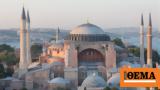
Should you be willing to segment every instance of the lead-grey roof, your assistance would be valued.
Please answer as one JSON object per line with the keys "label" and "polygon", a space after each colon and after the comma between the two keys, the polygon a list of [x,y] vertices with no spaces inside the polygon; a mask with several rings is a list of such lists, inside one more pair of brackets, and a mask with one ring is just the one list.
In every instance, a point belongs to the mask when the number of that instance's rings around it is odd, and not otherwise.
{"label": "lead-grey roof", "polygon": [[95,34],[104,34],[105,32],[99,27],[93,24],[87,23],[88,24],[83,24],[78,26],[71,31],[70,34],[92,34],[90,35]]}
{"label": "lead-grey roof", "polygon": [[106,84],[105,80],[101,77],[94,73],[95,74],[90,75],[83,81],[82,86],[83,87],[89,87],[87,88],[92,87],[105,87],[106,85]]}

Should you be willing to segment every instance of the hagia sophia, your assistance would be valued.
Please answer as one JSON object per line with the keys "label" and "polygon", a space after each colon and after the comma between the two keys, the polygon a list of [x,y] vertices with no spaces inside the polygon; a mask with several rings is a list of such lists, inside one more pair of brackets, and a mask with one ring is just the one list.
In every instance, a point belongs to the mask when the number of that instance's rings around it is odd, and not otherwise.
{"label": "hagia sophia", "polygon": [[[132,68],[139,67],[149,66],[150,68],[152,65],[152,55],[151,51],[152,47],[151,45],[152,41],[151,32],[152,32],[152,28],[151,15],[150,15],[148,32],[147,37],[147,46],[148,44],[147,51],[148,49],[147,65],[145,65],[144,60],[144,33],[143,15],[141,18],[140,32],[141,38],[140,37],[141,49],[141,53],[140,58],[135,56],[130,56],[128,52],[123,48],[116,45],[112,42],[110,36],[100,27],[89,22],[75,27],[65,38],[61,38],[60,33],[60,29],[57,30],[56,35],[56,40],[49,43],[44,43],[43,48],[43,52],[39,58],[39,61],[32,63],[30,49],[30,28],[31,30],[30,23],[30,19],[29,12],[26,13],[23,7],[22,12],[20,30],[20,56],[19,69],[15,73],[13,77],[8,77],[0,80],[0,84],[3,89],[1,90],[21,90],[24,86],[28,90],[104,90],[105,87],[116,88],[115,90],[145,90],[145,88],[120,88],[119,84],[120,78],[119,68],[125,66]],[[8,85],[7,87],[6,89],[6,85]]]}

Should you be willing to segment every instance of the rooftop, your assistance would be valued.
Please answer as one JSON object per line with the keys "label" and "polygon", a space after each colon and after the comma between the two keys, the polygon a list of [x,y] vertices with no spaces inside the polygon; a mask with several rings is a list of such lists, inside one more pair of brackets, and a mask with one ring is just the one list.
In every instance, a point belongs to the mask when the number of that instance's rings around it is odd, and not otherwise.
{"label": "rooftop", "polygon": [[88,35],[97,34],[104,34],[105,32],[99,27],[93,24],[87,23],[88,24],[83,24],[78,26],[71,31],[70,34],[88,34],[86,35],[90,34]]}

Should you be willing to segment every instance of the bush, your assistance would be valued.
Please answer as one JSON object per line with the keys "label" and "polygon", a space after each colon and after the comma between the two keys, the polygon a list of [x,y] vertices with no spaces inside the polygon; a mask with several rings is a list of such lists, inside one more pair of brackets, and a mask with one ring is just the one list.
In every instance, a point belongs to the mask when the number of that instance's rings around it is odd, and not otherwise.
{"label": "bush", "polygon": [[20,90],[26,90],[28,89],[24,87]]}
{"label": "bush", "polygon": [[0,78],[4,78],[5,76],[5,70],[3,64],[0,64]]}
{"label": "bush", "polygon": [[128,48],[129,53],[133,53],[132,54],[138,57],[140,56],[140,48],[136,47],[134,48]]}
{"label": "bush", "polygon": [[42,45],[36,44],[35,44],[31,46],[31,55],[33,56],[30,56],[34,59],[39,57],[42,52]]}
{"label": "bush", "polygon": [[[155,64],[157,63],[160,63],[160,56],[156,50],[152,50],[152,63],[155,68]],[[131,53],[136,56],[139,57],[140,57],[140,48],[138,47],[129,47],[128,49],[129,53]],[[145,63],[147,63],[147,49],[145,49],[144,53]]]}
{"label": "bush", "polygon": [[121,39],[120,38],[116,38],[113,40],[111,41],[115,43],[113,44],[117,44],[116,45],[121,47],[124,48],[125,48],[125,46]]}
{"label": "bush", "polygon": [[7,69],[5,70],[2,64],[0,64],[0,78],[3,78],[7,76],[12,76],[12,75],[14,72],[13,65],[16,65],[18,63],[18,59],[16,57],[15,53],[14,48],[13,48],[10,46],[5,44],[1,44],[3,45],[0,45],[0,63],[5,63],[7,65]]}
{"label": "bush", "polygon": [[111,90],[111,88],[107,86],[107,87],[104,88],[104,90]]}
{"label": "bush", "polygon": [[1,44],[3,45],[0,45],[0,52],[6,51],[9,52],[14,52],[14,48],[13,48],[10,46],[5,44]]}
{"label": "bush", "polygon": [[13,72],[14,74],[14,69],[9,67],[6,69],[6,71],[5,76],[7,77],[9,77],[7,76],[12,77]]}

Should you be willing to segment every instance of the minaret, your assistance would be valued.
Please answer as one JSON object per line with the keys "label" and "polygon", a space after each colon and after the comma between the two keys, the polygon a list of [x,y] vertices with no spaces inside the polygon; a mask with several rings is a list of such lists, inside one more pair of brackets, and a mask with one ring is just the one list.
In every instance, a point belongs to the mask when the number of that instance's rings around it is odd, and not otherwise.
{"label": "minaret", "polygon": [[142,66],[145,64],[144,59],[144,27],[143,14],[141,15],[141,19],[140,32],[140,61]]}
{"label": "minaret", "polygon": [[26,42],[25,38],[26,26],[26,18],[25,11],[24,7],[23,7],[21,19],[20,24],[20,55],[19,70],[19,77],[20,77],[27,72],[26,57]]}
{"label": "minaret", "polygon": [[149,24],[147,34],[147,65],[149,65],[149,67],[152,67],[152,25],[151,14],[149,14]]}
{"label": "minaret", "polygon": [[30,45],[30,20],[29,11],[27,11],[27,24],[26,37],[26,53],[27,65],[30,65],[32,61],[31,56],[31,52],[30,48],[31,50]]}
{"label": "minaret", "polygon": [[60,31],[59,26],[56,33],[56,43],[59,39],[59,37]]}
{"label": "minaret", "polygon": [[47,49],[46,48],[46,43],[43,38],[43,43],[42,52],[43,50],[42,56],[46,56]]}

